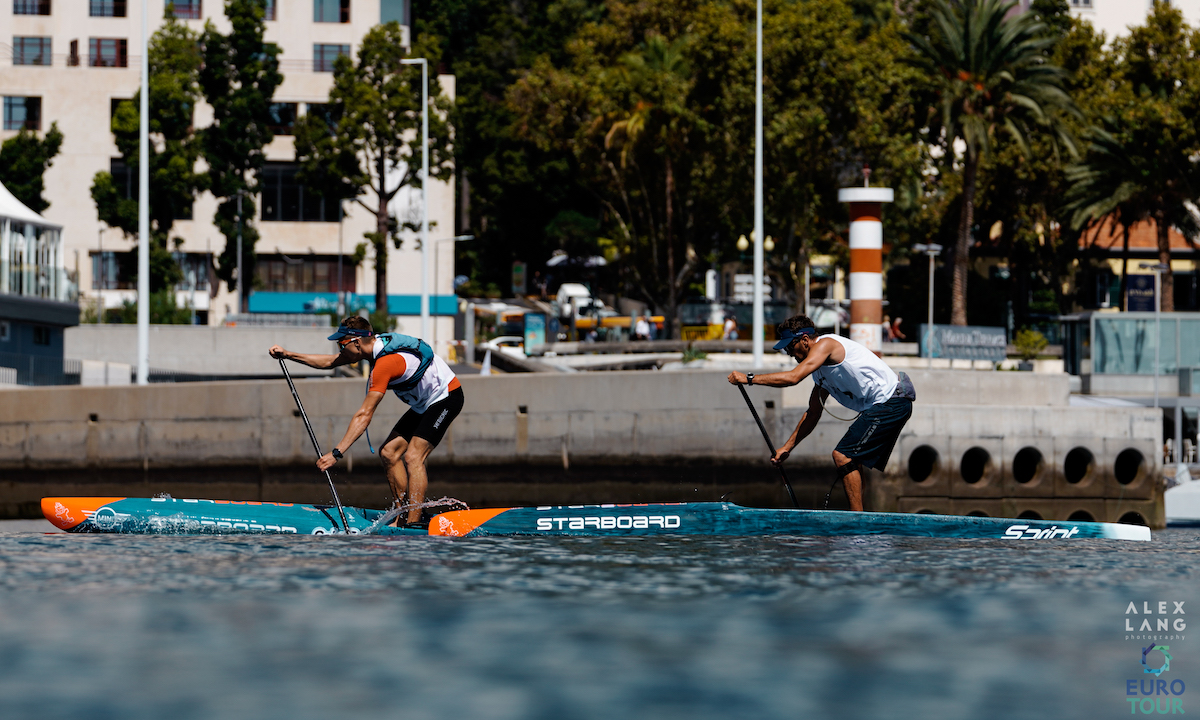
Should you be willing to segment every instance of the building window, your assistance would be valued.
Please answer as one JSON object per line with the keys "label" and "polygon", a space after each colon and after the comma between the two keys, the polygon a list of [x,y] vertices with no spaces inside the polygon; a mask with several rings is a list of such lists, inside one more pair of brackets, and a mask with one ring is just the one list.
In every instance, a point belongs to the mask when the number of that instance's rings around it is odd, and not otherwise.
{"label": "building window", "polygon": [[121,104],[125,102],[132,102],[132,98],[110,98],[110,124],[115,117]]}
{"label": "building window", "polygon": [[350,23],[350,0],[313,0],[314,14],[314,22],[327,23]]}
{"label": "building window", "polygon": [[298,112],[298,103],[272,103],[267,110],[271,118],[268,128],[276,135],[292,136]]}
{"label": "building window", "polygon": [[51,332],[49,327],[38,325],[32,327],[33,333],[33,345],[48,346],[51,344]]}
{"label": "building window", "polygon": [[79,46],[79,42],[76,38],[70,41],[69,50],[69,54],[67,60],[67,65],[71,67],[76,67],[80,65]]}
{"label": "building window", "polygon": [[11,327],[9,321],[0,321],[0,342],[9,342],[11,338]]}
{"label": "building window", "polygon": [[333,113],[333,105],[324,103],[306,103],[306,114],[318,117],[322,119],[328,127],[332,128],[336,126],[338,118]]}
{"label": "building window", "polygon": [[336,58],[342,55],[350,56],[350,46],[338,44],[314,44],[314,72],[332,72],[334,68],[334,62]]}
{"label": "building window", "polygon": [[40,130],[41,97],[17,97],[5,96],[4,101],[4,130],[30,130],[35,131]]}
{"label": "building window", "polygon": [[307,256],[293,257],[282,255],[259,255],[256,259],[256,275],[262,289],[271,292],[319,292],[323,293],[342,292],[356,293],[355,278],[355,266],[347,260],[343,260],[340,288],[338,281],[338,256]]}
{"label": "building window", "polygon": [[1092,8],[1092,0],[1070,0],[1071,7],[1082,8]]}
{"label": "building window", "polygon": [[127,17],[127,5],[126,0],[89,0],[89,14],[93,17]]}
{"label": "building window", "polygon": [[409,25],[408,14],[409,16],[409,0],[381,0],[380,7],[380,11],[381,15],[380,22],[385,23],[392,21],[396,21],[401,25]]}
{"label": "building window", "polygon": [[128,63],[127,48],[127,40],[112,38],[89,38],[89,67],[127,67]]}
{"label": "building window", "polygon": [[52,64],[51,37],[13,37],[12,65],[29,65],[48,66]]}
{"label": "building window", "polygon": [[51,15],[51,0],[14,0],[13,5],[13,15],[42,15],[47,16]]}
{"label": "building window", "polygon": [[164,17],[173,17],[177,19],[202,19],[202,4],[201,0],[166,0]]}
{"label": "building window", "polygon": [[338,201],[332,198],[325,198],[310,191],[297,180],[298,163],[267,163],[261,175],[262,192],[261,197],[261,219],[265,221],[275,221],[292,222],[298,221],[317,222],[337,222],[339,218]]}
{"label": "building window", "polygon": [[[113,178],[114,184],[121,198],[128,200],[138,200],[139,174],[136,168],[129,167],[122,159],[110,159],[110,173]],[[185,205],[175,208],[172,220],[193,220],[193,203],[186,203]]]}
{"label": "building window", "polygon": [[206,253],[189,253],[175,252],[173,256],[181,269],[183,276],[182,281],[175,286],[175,290],[184,291],[192,290],[207,291],[209,287],[210,275],[213,267],[211,255]]}
{"label": "building window", "polygon": [[267,21],[274,21],[277,19],[276,14],[276,4],[275,0],[266,0],[265,14],[264,19]]}

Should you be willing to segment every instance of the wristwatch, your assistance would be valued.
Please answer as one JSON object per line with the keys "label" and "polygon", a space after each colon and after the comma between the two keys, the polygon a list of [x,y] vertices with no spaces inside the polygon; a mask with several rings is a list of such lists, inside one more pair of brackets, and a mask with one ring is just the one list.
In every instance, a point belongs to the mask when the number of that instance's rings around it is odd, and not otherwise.
{"label": "wristwatch", "polygon": [[746,375],[747,381],[747,385],[752,385],[755,374],[753,373],[747,373]]}
{"label": "wristwatch", "polygon": [[343,453],[335,446],[330,453],[335,459],[339,460],[343,459]]}

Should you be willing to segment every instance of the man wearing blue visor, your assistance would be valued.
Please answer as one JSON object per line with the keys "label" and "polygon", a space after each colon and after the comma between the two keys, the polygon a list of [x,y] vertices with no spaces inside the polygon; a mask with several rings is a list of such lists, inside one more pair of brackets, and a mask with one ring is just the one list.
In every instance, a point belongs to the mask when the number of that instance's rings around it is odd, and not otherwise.
{"label": "man wearing blue visor", "polygon": [[811,375],[815,385],[806,411],[794,431],[770,461],[777,466],[785,461],[792,450],[814,430],[821,417],[826,399],[832,394],[843,406],[860,413],[831,455],[841,477],[853,511],[863,511],[861,467],[866,466],[881,470],[885,468],[899,435],[912,413],[915,390],[906,373],[898,374],[865,346],[837,335],[818,336],[813,321],[802,314],[788,319],[777,326],[778,341],[774,348],[793,357],[798,363],[794,369],[776,373],[762,374],[731,372],[727,379],[732,384],[763,385],[774,387],[792,387]]}
{"label": "man wearing blue visor", "polygon": [[368,388],[362,405],[352,418],[344,437],[325,455],[318,459],[317,466],[322,471],[330,469],[367,429],[376,409],[389,389],[410,407],[389,434],[379,451],[397,505],[407,509],[408,524],[419,524],[427,487],[426,461],[463,408],[464,397],[460,382],[446,362],[422,340],[397,333],[375,333],[366,318],[352,316],[345,319],[328,339],[337,342],[340,350],[338,355],[293,353],[277,345],[270,348],[269,353],[275,359],[289,359],[321,370],[368,360],[371,366]]}

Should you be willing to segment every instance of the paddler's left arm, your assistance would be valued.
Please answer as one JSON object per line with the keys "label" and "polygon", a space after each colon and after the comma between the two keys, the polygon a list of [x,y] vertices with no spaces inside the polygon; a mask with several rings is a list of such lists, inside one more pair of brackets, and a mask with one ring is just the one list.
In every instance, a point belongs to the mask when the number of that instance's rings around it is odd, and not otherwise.
{"label": "paddler's left arm", "polygon": [[[346,452],[365,431],[369,425],[375,410],[384,396],[383,392],[372,391],[367,393],[361,406],[352,418],[344,437],[333,447],[340,452]],[[331,451],[318,459],[317,465],[320,470],[325,471],[332,467],[337,461]]]}

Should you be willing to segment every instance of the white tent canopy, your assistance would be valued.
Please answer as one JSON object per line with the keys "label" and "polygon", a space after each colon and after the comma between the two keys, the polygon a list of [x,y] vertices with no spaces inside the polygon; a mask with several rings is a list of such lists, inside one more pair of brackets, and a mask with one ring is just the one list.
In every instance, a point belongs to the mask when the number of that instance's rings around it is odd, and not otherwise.
{"label": "white tent canopy", "polygon": [[22,203],[0,183],[0,292],[60,301],[72,301],[75,290],[64,269],[62,226],[49,222]]}
{"label": "white tent canopy", "polygon": [[62,226],[49,222],[18,200],[7,188],[0,184],[0,218],[36,225],[41,227],[61,230]]}

